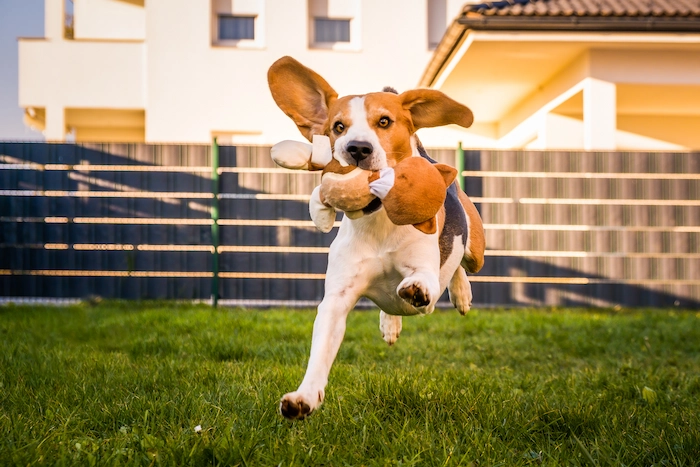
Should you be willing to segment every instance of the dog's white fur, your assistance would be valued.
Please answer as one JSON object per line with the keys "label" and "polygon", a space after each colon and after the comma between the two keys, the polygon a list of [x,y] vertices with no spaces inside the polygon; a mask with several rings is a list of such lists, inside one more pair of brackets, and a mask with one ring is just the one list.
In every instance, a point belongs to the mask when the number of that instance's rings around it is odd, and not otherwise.
{"label": "dog's white fur", "polygon": [[[443,290],[448,287],[451,301],[462,314],[468,312],[472,299],[471,287],[465,271],[465,257],[483,255],[483,247],[481,252],[470,252],[463,246],[471,244],[459,236],[454,237],[451,252],[441,266],[439,235],[445,222],[444,211],[438,215],[438,229],[436,233],[426,234],[409,225],[397,226],[390,221],[383,208],[355,219],[343,218],[337,235],[330,248],[324,294],[314,325],[310,356],[306,373],[298,389],[281,397],[281,413],[288,418],[304,418],[322,403],[329,373],[344,336],[347,316],[361,296],[369,299],[380,307],[380,329],[384,340],[390,345],[395,343],[400,334],[402,316],[432,313]],[[344,101],[341,109],[345,128],[342,135],[333,134],[332,121],[321,122],[310,128],[307,102],[319,93],[323,97],[317,106],[325,107],[326,114],[335,96],[327,97],[334,91],[318,75],[292,59],[283,58],[269,72],[270,86],[277,103],[296,123],[309,140],[314,133],[326,133],[334,137],[334,158],[349,164],[359,165],[346,150],[350,141],[369,142],[375,150],[363,163],[365,168],[390,173],[397,160],[391,148],[386,148],[368,116],[365,96],[357,96]],[[335,217],[322,202],[317,188],[313,193],[310,205],[311,216],[322,231],[330,230]],[[408,152],[400,157],[420,157],[414,127],[403,132],[410,140]],[[311,91],[301,90],[299,100],[292,95],[297,90],[290,75],[300,82],[317,82]],[[327,120],[333,119],[334,115],[328,115]],[[394,125],[405,124],[397,120]]]}

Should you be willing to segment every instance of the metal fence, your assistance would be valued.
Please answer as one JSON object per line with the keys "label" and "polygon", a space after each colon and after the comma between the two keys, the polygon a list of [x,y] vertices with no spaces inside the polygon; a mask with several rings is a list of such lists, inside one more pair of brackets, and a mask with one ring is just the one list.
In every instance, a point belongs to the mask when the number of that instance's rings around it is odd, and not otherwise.
{"label": "metal fence", "polygon": [[[288,171],[274,166],[267,147],[219,147],[218,218],[220,237],[217,249],[212,237],[212,146],[202,145],[0,143],[0,296],[70,298],[90,296],[133,299],[158,298],[205,300],[211,298],[215,259],[218,255],[219,294],[225,304],[272,305],[313,305],[321,300],[328,247],[335,235],[318,233],[308,217],[308,195],[319,182],[319,174]],[[463,164],[466,190],[482,213],[487,233],[487,255],[485,269],[471,277],[476,305],[657,306],[700,307],[700,153],[547,152],[535,151],[466,151]],[[456,166],[456,150],[432,150],[431,157]]]}

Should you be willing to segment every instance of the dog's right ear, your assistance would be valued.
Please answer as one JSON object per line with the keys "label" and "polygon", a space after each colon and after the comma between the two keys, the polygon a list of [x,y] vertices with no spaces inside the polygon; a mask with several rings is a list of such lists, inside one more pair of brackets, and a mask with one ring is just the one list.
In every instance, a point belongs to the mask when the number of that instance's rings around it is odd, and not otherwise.
{"label": "dog's right ear", "polygon": [[337,93],[321,76],[289,56],[285,56],[275,62],[268,71],[268,81],[272,96],[276,103],[294,122],[305,137],[311,141],[314,134],[324,134],[328,116],[328,110],[332,102],[337,99]]}

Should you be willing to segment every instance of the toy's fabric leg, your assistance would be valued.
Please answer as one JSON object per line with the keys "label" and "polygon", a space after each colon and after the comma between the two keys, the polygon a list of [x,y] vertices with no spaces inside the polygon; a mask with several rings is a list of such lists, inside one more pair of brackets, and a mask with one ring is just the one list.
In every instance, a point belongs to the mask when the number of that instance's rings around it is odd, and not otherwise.
{"label": "toy's fabric leg", "polygon": [[320,191],[320,186],[317,186],[312,192],[309,204],[309,210],[312,221],[321,232],[326,233],[330,232],[333,228],[336,217],[336,212],[334,208],[328,206],[321,202]]}

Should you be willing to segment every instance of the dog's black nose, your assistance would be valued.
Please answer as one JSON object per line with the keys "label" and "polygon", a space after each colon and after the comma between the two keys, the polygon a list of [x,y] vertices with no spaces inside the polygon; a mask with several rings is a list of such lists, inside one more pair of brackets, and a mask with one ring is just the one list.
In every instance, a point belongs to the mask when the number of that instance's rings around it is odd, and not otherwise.
{"label": "dog's black nose", "polygon": [[357,163],[365,159],[372,154],[373,150],[373,146],[367,142],[354,140],[349,142],[346,146],[346,150],[349,155],[355,159]]}

